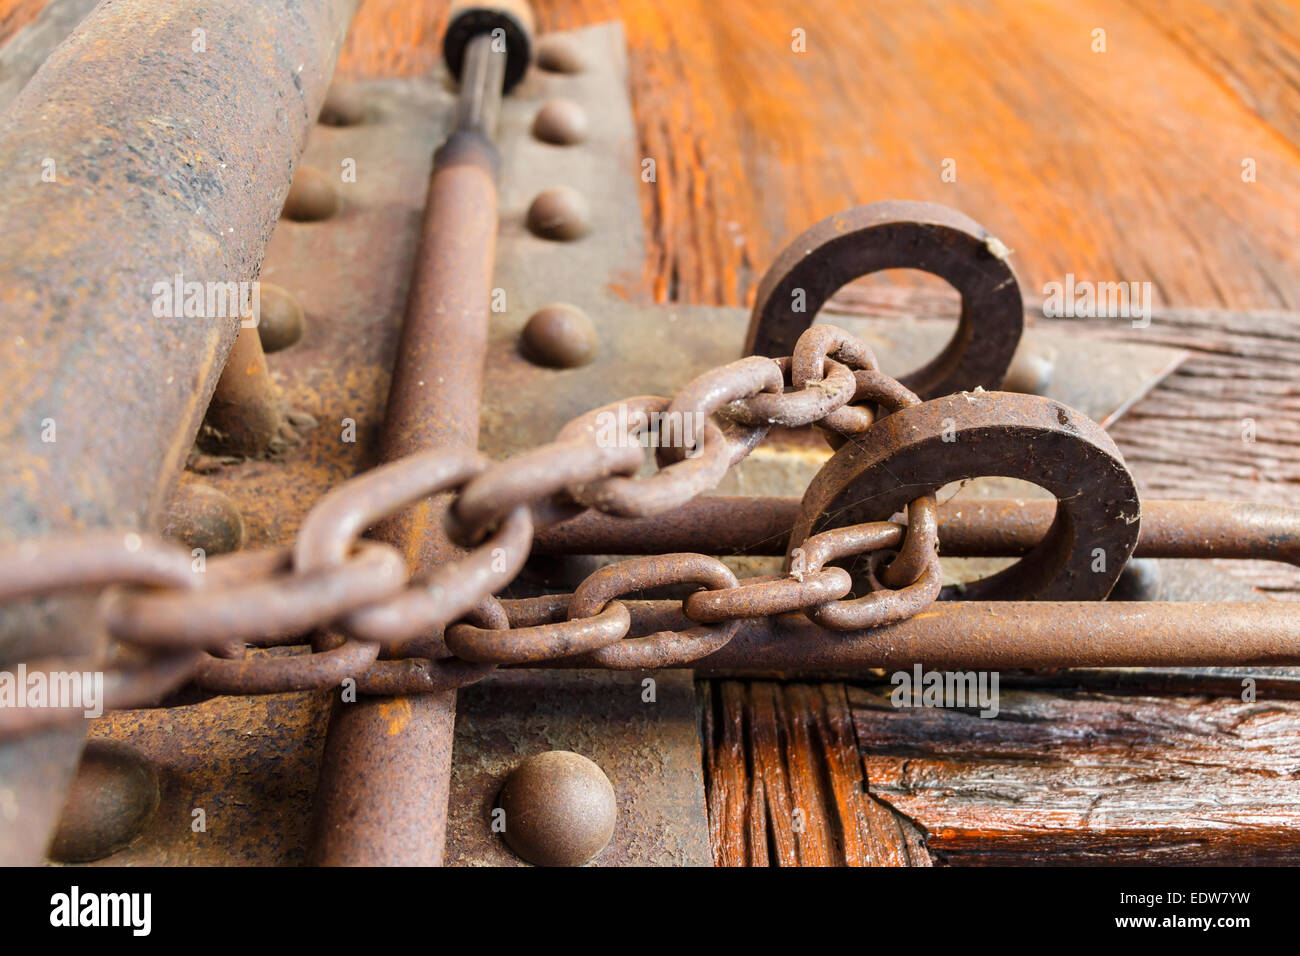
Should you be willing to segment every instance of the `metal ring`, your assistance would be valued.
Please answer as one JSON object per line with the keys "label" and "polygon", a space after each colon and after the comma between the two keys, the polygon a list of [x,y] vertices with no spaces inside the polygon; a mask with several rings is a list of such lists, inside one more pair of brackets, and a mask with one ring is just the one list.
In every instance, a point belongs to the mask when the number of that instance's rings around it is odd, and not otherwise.
{"label": "metal ring", "polygon": [[157,647],[193,647],[272,640],[307,633],[354,609],[400,593],[407,581],[407,568],[398,551],[387,544],[360,540],[357,552],[341,563],[301,574],[284,574],[291,566],[291,551],[287,548],[264,552],[240,552],[211,559],[207,572],[217,583],[196,591],[154,594],[121,594],[110,597],[105,613],[110,634],[118,640]]}
{"label": "metal ring", "polygon": [[[571,620],[561,617],[553,622],[524,627],[510,628],[508,619],[504,627],[484,627],[466,623],[458,623],[447,629],[443,637],[447,647],[457,658],[480,663],[509,664],[531,663],[593,651],[620,641],[629,631],[631,624],[629,612],[621,602],[610,603],[594,617]],[[561,606],[559,614],[564,615],[566,609]]]}
{"label": "metal ring", "polygon": [[[766,357],[752,356],[712,370],[692,380],[674,397],[666,413],[668,417],[677,416],[684,422],[688,415],[693,422],[702,423],[728,403],[762,393],[779,394],[784,390],[784,375],[780,364]],[[766,423],[745,425],[733,420],[723,432],[730,444],[745,448],[745,455],[762,440],[770,426]],[[699,444],[694,441],[689,448],[684,441],[667,445],[660,443],[656,449],[656,459],[662,468],[681,461]]]}
{"label": "metal ring", "polygon": [[890,201],[861,206],[822,220],[797,237],[778,255],[760,283],[743,353],[775,356],[792,353],[800,334],[807,329],[830,296],[848,282],[881,270],[897,268],[918,269],[944,278],[962,294],[962,310],[956,333],[940,355],[922,368],[900,379],[923,400],[980,386],[989,389],[1000,387],[1023,330],[1023,305],[1016,277],[1003,246],[980,225],[961,213],[932,203]]}
{"label": "metal ring", "polygon": [[801,578],[787,577],[741,580],[737,588],[698,591],[687,597],[683,604],[683,613],[692,620],[706,624],[760,617],[802,610],[838,600],[851,592],[853,578],[845,569],[834,567],[803,573]]}
{"label": "metal ring", "polygon": [[549,507],[534,507],[534,520],[548,523],[573,517],[585,510],[582,506],[560,507],[549,499],[573,485],[589,483],[616,474],[631,476],[637,473],[643,458],[640,448],[632,445],[608,445],[579,440],[567,440],[543,445],[491,466],[468,482],[454,501],[451,511],[457,525],[456,537],[465,542],[477,542],[489,527],[520,505],[546,501]]}
{"label": "metal ring", "polygon": [[1008,393],[962,393],[902,409],[880,419],[862,439],[845,445],[824,465],[806,490],[792,529],[790,549],[796,548],[813,533],[840,524],[855,524],[889,517],[911,500],[936,491],[949,482],[986,475],[1013,477],[1036,483],[1057,497],[1057,515],[1045,537],[1013,567],[943,596],[985,600],[1101,600],[1109,593],[1137,543],[1140,507],[1135,486],[1116,445],[1101,428],[1081,414],[1043,397]]}
{"label": "metal ring", "polygon": [[[329,493],[307,514],[294,545],[294,568],[302,573],[341,562],[354,541],[372,524],[409,505],[429,509],[432,495],[460,487],[487,469],[488,460],[476,452],[464,449],[440,449],[412,455],[379,467],[353,479]],[[455,620],[487,596],[506,586],[524,565],[531,545],[532,524],[528,508],[521,506],[510,512],[490,539],[456,562],[438,567],[412,581],[411,586],[385,602],[355,611],[339,621],[340,628],[356,638],[390,644],[414,638]]]}
{"label": "metal ring", "polygon": [[[828,360],[825,379],[802,388],[777,394],[763,393],[731,403],[721,413],[728,417],[747,425],[777,425],[788,428],[798,428],[820,421],[850,401],[857,387],[852,370],[838,362]],[[784,381],[791,377],[792,357],[786,356],[775,360],[781,368]]]}
{"label": "metal ring", "polygon": [[[739,585],[734,573],[717,559],[700,554],[680,553],[634,558],[601,568],[584,580],[570,599],[568,614],[570,620],[594,617],[616,598],[636,591],[673,584],[698,583],[712,590],[735,588]],[[643,637],[623,640],[584,655],[583,659],[614,670],[649,669],[679,666],[714,652],[730,641],[741,623],[738,619],[715,626],[698,627],[680,631],[664,631]]]}
{"label": "metal ring", "polygon": [[903,588],[873,591],[860,598],[849,600],[840,600],[805,610],[806,616],[824,627],[843,631],[858,630],[882,626],[911,618],[931,605],[939,596],[942,583],[942,574],[937,554],[933,554],[919,579]]}
{"label": "metal ring", "polygon": [[130,532],[95,531],[79,535],[61,535],[9,544],[0,549],[0,602],[7,603],[67,590],[96,589],[119,585],[195,590],[202,584],[202,577],[194,570],[189,552],[155,538]]}
{"label": "metal ring", "polygon": [[[699,454],[668,466],[645,478],[610,477],[570,488],[570,493],[579,503],[606,513],[624,517],[645,517],[679,506],[719,483],[731,465],[732,447],[716,424],[709,420],[704,423]],[[567,423],[559,433],[559,441],[578,440],[642,444],[636,436],[672,403],[667,399],[659,396],[638,396],[594,410]]]}

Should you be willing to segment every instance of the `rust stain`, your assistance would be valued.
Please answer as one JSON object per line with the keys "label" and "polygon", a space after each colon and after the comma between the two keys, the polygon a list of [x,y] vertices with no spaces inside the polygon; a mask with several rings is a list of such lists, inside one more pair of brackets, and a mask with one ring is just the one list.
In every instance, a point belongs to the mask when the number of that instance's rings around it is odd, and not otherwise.
{"label": "rust stain", "polygon": [[410,723],[412,716],[412,709],[410,701],[404,698],[384,698],[376,704],[386,724],[386,732],[389,737],[398,736],[405,732]]}

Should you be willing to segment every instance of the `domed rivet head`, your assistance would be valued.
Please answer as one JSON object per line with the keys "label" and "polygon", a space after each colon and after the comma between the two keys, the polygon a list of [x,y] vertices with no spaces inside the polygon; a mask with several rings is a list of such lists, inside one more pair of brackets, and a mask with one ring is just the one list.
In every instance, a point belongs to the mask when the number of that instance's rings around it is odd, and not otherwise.
{"label": "domed rivet head", "polygon": [[159,800],[159,778],[151,764],[133,748],[121,742],[98,738],[87,742],[50,849],[50,859],[65,863],[84,862],[102,859],[122,848],[143,830],[157,808]]}
{"label": "domed rivet head", "polygon": [[521,335],[520,345],[522,354],[534,363],[555,368],[573,368],[588,364],[594,357],[597,339],[595,328],[588,316],[578,308],[565,304],[555,304],[544,307],[533,314],[526,323]]}
{"label": "domed rivet head", "polygon": [[245,527],[239,509],[229,497],[217,489],[204,484],[191,482],[179,486],[168,505],[164,518],[162,532],[164,536],[178,541],[190,549],[200,548],[209,557],[238,551],[245,543]]}
{"label": "domed rivet head", "polygon": [[590,228],[590,213],[586,200],[577,190],[566,186],[545,189],[535,197],[527,212],[527,226],[537,236],[553,240],[570,241],[578,239],[586,235]]}
{"label": "domed rivet head", "polygon": [[541,69],[549,72],[565,74],[575,74],[584,71],[587,65],[586,57],[573,41],[566,37],[551,36],[542,38],[538,45],[536,60],[537,66]]}
{"label": "domed rivet head", "polygon": [[258,329],[264,353],[272,353],[287,348],[300,340],[305,328],[304,312],[293,295],[280,286],[261,281],[259,288],[260,307]]}
{"label": "domed rivet head", "polygon": [[588,758],[569,751],[551,751],[525,759],[510,775],[500,795],[499,808],[504,811],[504,838],[513,851],[522,858],[539,866],[578,866],[593,859],[607,846],[613,835],[616,815],[616,800],[613,787],[604,772]]}
{"label": "domed rivet head", "polygon": [[545,103],[537,113],[532,127],[533,135],[540,141],[555,145],[573,145],[585,139],[587,132],[587,121],[585,112],[579,105],[569,100],[557,99]]}
{"label": "domed rivet head", "polygon": [[359,125],[366,120],[366,100],[360,89],[353,84],[345,82],[335,82],[329,89],[319,115],[319,122],[326,125],[341,127]]}
{"label": "domed rivet head", "polygon": [[307,166],[301,166],[296,171],[282,210],[283,217],[291,220],[305,222],[322,220],[337,214],[340,204],[339,192],[333,180],[321,170]]}

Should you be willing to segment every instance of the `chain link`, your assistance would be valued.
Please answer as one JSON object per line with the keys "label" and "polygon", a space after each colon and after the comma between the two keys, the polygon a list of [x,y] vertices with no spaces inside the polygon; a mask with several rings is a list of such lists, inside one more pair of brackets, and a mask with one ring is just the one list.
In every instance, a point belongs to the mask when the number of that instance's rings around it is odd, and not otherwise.
{"label": "chain link", "polygon": [[[907,523],[883,522],[833,529],[810,538],[789,558],[783,575],[739,580],[721,560],[701,554],[653,555],[610,563],[591,574],[573,593],[511,602],[514,622],[494,596],[513,580],[529,555],[534,527],[567,520],[590,508],[615,516],[641,517],[669,511],[712,488],[776,426],[822,428],[832,445],[861,440],[876,417],[920,402],[917,396],[881,371],[869,347],[835,326],[813,326],[802,335],[789,358],[752,356],[702,374],[674,397],[638,396],[594,410],[566,424],[554,441],[497,464],[470,450],[435,450],[380,466],[335,487],[309,511],[291,548],[222,556],[200,569],[181,548],[149,537],[100,533],[22,543],[0,551],[0,601],[12,602],[70,590],[104,589],[101,608],[110,637],[154,666],[145,676],[123,669],[114,686],[137,685],[155,699],[187,681],[215,694],[259,694],[332,687],[351,677],[363,693],[416,693],[458,687],[481,679],[496,667],[578,657],[586,664],[618,670],[686,665],[723,647],[746,618],[801,612],[829,629],[848,630],[878,626],[916,614],[937,598],[940,584],[934,497],[928,494],[909,504]],[[361,537],[366,530],[406,508],[421,508],[437,494],[452,495],[446,529],[467,555],[413,579],[396,549]],[[698,626],[628,638],[632,620],[620,597],[661,587],[693,589],[682,601],[682,614]],[[849,599],[855,579],[829,562],[897,552],[876,578],[873,558],[869,593]],[[447,656],[380,659],[381,652],[443,628]],[[642,478],[646,447],[653,449],[657,470]]]}

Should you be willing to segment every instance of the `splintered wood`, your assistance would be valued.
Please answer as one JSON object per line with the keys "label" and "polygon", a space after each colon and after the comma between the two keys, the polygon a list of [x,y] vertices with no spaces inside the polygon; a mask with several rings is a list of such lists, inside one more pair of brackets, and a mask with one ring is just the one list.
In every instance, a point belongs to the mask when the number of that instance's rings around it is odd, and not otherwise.
{"label": "splintered wood", "polygon": [[725,681],[705,686],[704,739],[710,834],[715,863],[725,866],[897,866],[1006,863],[1273,863],[1300,860],[1300,833],[1291,824],[1300,814],[1300,701],[1242,701],[1235,697],[1147,697],[1060,690],[1052,692],[1003,690],[995,718],[949,708],[893,707],[890,685],[854,687]]}
{"label": "splintered wood", "polygon": [[710,834],[715,863],[724,866],[927,866],[931,861],[918,834],[910,824],[864,791],[862,764],[843,686],[723,681],[700,685],[703,696],[703,731]]}

